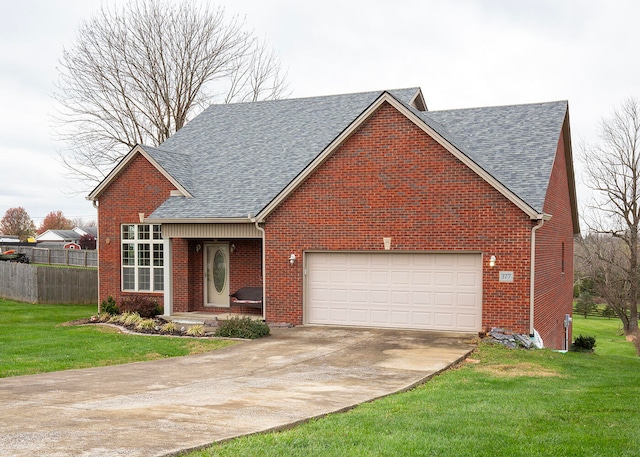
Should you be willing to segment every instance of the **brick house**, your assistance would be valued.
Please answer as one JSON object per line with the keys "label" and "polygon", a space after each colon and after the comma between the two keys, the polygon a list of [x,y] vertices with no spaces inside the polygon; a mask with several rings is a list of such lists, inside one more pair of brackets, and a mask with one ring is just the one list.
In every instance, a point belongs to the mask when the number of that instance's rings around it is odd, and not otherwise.
{"label": "brick house", "polygon": [[[411,89],[211,106],[157,148],[137,145],[88,196],[99,209],[100,300],[142,293],[159,298],[167,315],[188,312],[261,314],[269,323],[318,324],[480,332],[497,326],[532,335],[537,332],[547,347],[564,347],[564,317],[572,311],[573,237],[579,232],[567,101],[428,112],[421,90]],[[229,294],[244,287],[261,288],[263,303],[254,308],[234,301]]]}

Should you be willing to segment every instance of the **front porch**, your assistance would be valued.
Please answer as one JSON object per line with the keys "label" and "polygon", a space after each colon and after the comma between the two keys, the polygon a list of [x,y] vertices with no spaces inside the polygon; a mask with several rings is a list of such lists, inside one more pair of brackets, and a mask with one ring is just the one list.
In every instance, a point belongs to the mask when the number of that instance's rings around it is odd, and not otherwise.
{"label": "front porch", "polygon": [[251,302],[240,303],[230,295],[243,288],[263,289],[263,239],[253,224],[162,224],[162,238],[169,239],[165,275],[164,317],[175,321],[185,320],[203,324],[236,317],[249,317],[253,319],[264,320],[264,307],[262,303]]}

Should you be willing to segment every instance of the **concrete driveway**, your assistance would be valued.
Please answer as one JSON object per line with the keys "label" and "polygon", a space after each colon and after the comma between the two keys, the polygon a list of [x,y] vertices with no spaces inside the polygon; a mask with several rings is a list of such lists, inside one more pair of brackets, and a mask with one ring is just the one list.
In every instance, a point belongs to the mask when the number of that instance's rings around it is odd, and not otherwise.
{"label": "concrete driveway", "polygon": [[23,456],[157,456],[170,455],[241,435],[288,427],[301,421],[350,408],[358,404],[411,388],[464,357],[473,349],[469,335],[427,332],[302,326],[290,329],[276,329],[270,337],[244,343],[207,354],[115,366],[0,379],[0,455]]}

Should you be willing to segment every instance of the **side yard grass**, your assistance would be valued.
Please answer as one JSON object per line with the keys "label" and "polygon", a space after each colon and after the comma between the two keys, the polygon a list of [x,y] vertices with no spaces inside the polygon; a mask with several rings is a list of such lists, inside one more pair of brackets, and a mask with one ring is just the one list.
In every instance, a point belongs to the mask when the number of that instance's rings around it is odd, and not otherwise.
{"label": "side yard grass", "polygon": [[0,377],[5,377],[32,374],[78,368],[111,365],[207,352],[235,343],[231,341],[161,337],[156,337],[122,334],[113,329],[99,326],[60,326],[65,322],[89,317],[97,311],[95,305],[44,305],[30,304],[0,299]]}
{"label": "side yard grass", "polygon": [[560,353],[549,350],[530,351],[512,350],[483,343],[467,362],[438,376],[416,389],[362,405],[348,412],[312,421],[287,431],[244,437],[185,455],[192,457],[255,455],[268,456],[484,456],[637,456],[640,446],[640,358],[636,356],[634,346],[617,333],[617,320],[591,318],[587,319],[575,316],[574,335],[597,336],[596,353]]}

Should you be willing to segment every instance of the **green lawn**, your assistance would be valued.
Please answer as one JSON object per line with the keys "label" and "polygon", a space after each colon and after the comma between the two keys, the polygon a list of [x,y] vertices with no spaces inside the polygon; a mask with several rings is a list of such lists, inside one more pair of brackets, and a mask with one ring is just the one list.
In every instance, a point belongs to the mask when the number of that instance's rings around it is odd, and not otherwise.
{"label": "green lawn", "polygon": [[442,374],[414,390],[362,405],[346,413],[336,414],[304,424],[291,430],[242,438],[187,455],[191,457],[256,455],[265,456],[525,456],[639,456],[640,449],[640,358],[636,357],[634,347],[617,334],[618,320],[575,317],[573,335],[597,336],[597,345],[595,354],[513,350],[482,344],[469,362]]}
{"label": "green lawn", "polygon": [[97,312],[96,305],[45,305],[29,304],[0,299],[0,377],[4,377],[80,368],[118,364],[206,352],[236,343],[230,341],[126,335],[102,326],[60,326],[59,324],[77,319],[86,318]]}

